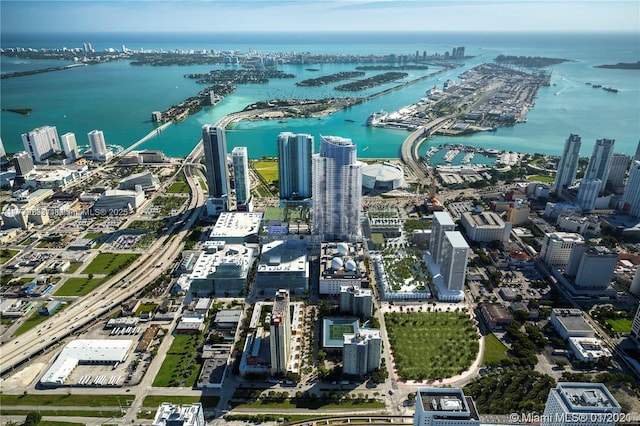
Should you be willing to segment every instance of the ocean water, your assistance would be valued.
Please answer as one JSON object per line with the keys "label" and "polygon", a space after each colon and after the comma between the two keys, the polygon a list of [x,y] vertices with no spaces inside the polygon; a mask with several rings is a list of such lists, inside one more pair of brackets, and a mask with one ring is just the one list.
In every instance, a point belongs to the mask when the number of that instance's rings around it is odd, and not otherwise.
{"label": "ocean water", "polygon": [[[296,119],[281,123],[274,121],[241,122],[227,132],[228,149],[246,145],[251,158],[276,155],[276,136],[283,131],[309,133],[317,137],[322,134],[350,137],[358,146],[360,158],[396,158],[407,132],[366,127],[364,123],[369,113],[382,109],[393,111],[417,101],[433,86],[440,86],[449,78],[455,81],[463,71],[483,62],[490,62],[499,54],[564,58],[572,61],[546,68],[552,71],[552,85],[540,90],[527,122],[493,132],[454,138],[434,137],[421,146],[422,154],[435,144],[455,143],[522,152],[560,154],[565,138],[572,132],[582,136],[582,155],[589,155],[596,138],[616,139],[616,152],[633,153],[640,138],[640,71],[599,69],[595,65],[637,61],[640,57],[640,39],[637,34],[515,34],[425,33],[296,34],[295,38],[288,34],[45,34],[19,35],[2,33],[2,47],[22,47],[45,48],[80,47],[88,41],[99,51],[109,47],[120,49],[123,44],[131,49],[206,49],[267,52],[302,52],[344,54],[389,54],[442,53],[458,46],[465,46],[467,55],[475,56],[461,67],[321,119]],[[74,132],[80,145],[88,144],[85,134],[94,129],[103,129],[107,143],[128,147],[155,128],[149,118],[152,111],[165,109],[195,94],[204,87],[182,76],[188,73],[209,72],[214,66],[134,67],[125,60],[61,71],[1,80],[0,101],[2,108],[33,108],[27,117],[3,110],[0,117],[0,134],[8,153],[23,149],[20,134],[41,125],[56,125],[59,133]],[[294,83],[303,79],[354,69],[357,64],[323,64],[319,65],[281,66],[282,70],[296,75],[295,79],[271,80],[267,85],[242,85],[222,102],[171,126],[159,135],[144,143],[140,148],[162,149],[169,156],[185,156],[199,140],[202,125],[215,122],[228,113],[240,110],[254,101],[277,98],[320,98],[334,96],[362,96],[379,91],[393,84],[367,91],[351,93],[333,91],[331,86],[319,88],[299,88]],[[4,72],[60,66],[62,61],[31,61],[0,56],[0,70]],[[620,89],[616,94],[592,88],[587,82]],[[427,71],[411,71],[408,80],[436,71],[435,67]],[[315,73],[306,68],[321,68]],[[367,76],[378,73],[368,70]]]}

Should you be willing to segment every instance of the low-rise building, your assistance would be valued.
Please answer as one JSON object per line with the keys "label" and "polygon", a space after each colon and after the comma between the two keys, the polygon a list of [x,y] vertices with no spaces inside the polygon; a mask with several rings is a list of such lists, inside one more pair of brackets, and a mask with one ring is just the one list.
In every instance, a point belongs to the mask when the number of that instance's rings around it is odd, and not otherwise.
{"label": "low-rise building", "polygon": [[464,212],[461,217],[461,222],[469,239],[473,241],[484,242],[490,242],[495,240],[508,242],[512,226],[510,222],[504,222],[498,214],[490,211],[484,211],[479,213]]}
{"label": "low-rise building", "polygon": [[595,331],[585,320],[582,313],[579,309],[571,309],[557,308],[552,310],[550,321],[553,326],[563,339],[567,340],[571,337],[595,337]]}
{"label": "low-rise building", "polygon": [[193,294],[202,296],[233,297],[246,294],[248,276],[257,255],[255,248],[237,244],[226,244],[221,241],[209,242],[206,250],[199,255],[190,274],[191,284],[191,290]]}
{"label": "low-rise building", "polygon": [[143,191],[107,190],[102,194],[94,204],[92,208],[96,214],[114,215],[131,213],[137,210],[145,200],[145,195]]}
{"label": "low-rise building", "polygon": [[38,309],[38,313],[41,315],[45,316],[49,316],[56,312],[60,307],[61,306],[61,302],[56,300],[57,301],[50,301],[45,304],[39,308]]}
{"label": "low-rise building", "polygon": [[602,340],[596,338],[580,337],[569,337],[569,346],[577,360],[588,362],[597,362],[603,359],[609,359],[612,355],[611,351],[607,348]]}
{"label": "low-rise building", "polygon": [[205,426],[206,422],[204,418],[204,412],[201,403],[185,404],[181,406],[168,402],[163,402],[158,408],[152,424],[152,426]]}
{"label": "low-rise building", "polygon": [[302,240],[278,240],[263,245],[261,258],[258,264],[257,269],[255,285],[257,290],[262,294],[273,294],[282,289],[288,290],[291,295],[297,295],[301,296],[305,294],[309,291],[309,273],[308,250],[306,241]]}
{"label": "low-rise building", "polygon": [[264,213],[260,212],[222,212],[219,216],[214,227],[211,231],[209,237],[210,240],[217,240],[224,241],[229,244],[257,243]]}
{"label": "low-rise building", "polygon": [[204,322],[204,318],[201,316],[188,316],[184,315],[180,320],[176,326],[175,330],[177,333],[188,334],[198,334],[203,331],[205,326]]}
{"label": "low-rise building", "polygon": [[119,189],[124,190],[135,190],[138,185],[145,191],[154,191],[158,189],[160,185],[160,180],[149,171],[142,172],[130,175],[120,181],[119,185]]}
{"label": "low-rise building", "polygon": [[364,243],[349,243],[345,242],[335,243],[324,242],[321,244],[320,261],[320,267],[319,290],[320,294],[328,294],[337,295],[341,293],[341,288],[345,286],[357,288],[369,287],[369,280],[364,262]]}
{"label": "low-rise building", "polygon": [[505,329],[509,327],[514,320],[513,315],[503,306],[499,304],[482,304],[480,307],[481,314],[487,325],[493,330]]}
{"label": "low-rise building", "polygon": [[582,235],[600,235],[601,230],[599,217],[592,215],[585,216],[572,214],[574,215],[559,215],[556,224],[559,229],[566,232],[578,233]]}

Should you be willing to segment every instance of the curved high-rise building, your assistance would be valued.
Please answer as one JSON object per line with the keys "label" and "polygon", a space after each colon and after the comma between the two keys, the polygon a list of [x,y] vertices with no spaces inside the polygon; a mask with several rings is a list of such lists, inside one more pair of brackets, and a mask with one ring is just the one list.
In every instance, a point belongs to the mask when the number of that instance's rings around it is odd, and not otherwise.
{"label": "curved high-rise building", "polygon": [[575,180],[578,164],[581,145],[581,139],[579,135],[571,134],[565,143],[563,152],[558,166],[553,188],[555,192],[560,192],[562,188],[571,186]]}
{"label": "curved high-rise building", "polygon": [[321,136],[320,145],[320,152],[312,156],[312,173],[313,233],[328,241],[345,240],[356,240],[361,234],[361,227],[360,223],[361,213],[362,171],[364,163],[357,161],[357,148],[351,139],[334,136]]}
{"label": "curved high-rise building", "polygon": [[108,161],[114,154],[109,150],[107,148],[103,132],[99,130],[94,130],[90,132],[89,131],[88,135],[91,152],[91,156],[93,160],[100,161]]}
{"label": "curved high-rise building", "polygon": [[313,150],[314,138],[308,134],[294,134],[290,132],[281,132],[278,137],[278,171],[280,199],[288,200],[303,199],[311,198],[311,161]]}

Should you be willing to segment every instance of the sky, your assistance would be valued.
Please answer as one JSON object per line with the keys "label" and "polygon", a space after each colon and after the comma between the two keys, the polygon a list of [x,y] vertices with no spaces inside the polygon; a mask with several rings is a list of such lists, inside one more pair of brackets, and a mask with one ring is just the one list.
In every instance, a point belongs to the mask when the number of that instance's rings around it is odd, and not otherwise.
{"label": "sky", "polygon": [[397,31],[578,32],[640,32],[640,0],[605,1],[585,0],[448,0],[187,0],[183,1],[165,0],[94,1],[84,0],[50,1],[21,0],[0,0],[0,21],[1,33],[57,32],[156,32],[275,31],[279,32],[358,31]]}

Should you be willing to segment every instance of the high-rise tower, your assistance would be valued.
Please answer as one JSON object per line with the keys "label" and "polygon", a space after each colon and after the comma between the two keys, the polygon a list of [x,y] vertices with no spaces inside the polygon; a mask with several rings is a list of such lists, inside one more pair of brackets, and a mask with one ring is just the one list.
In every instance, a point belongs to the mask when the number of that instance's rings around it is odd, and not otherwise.
{"label": "high-rise tower", "polygon": [[609,168],[609,172],[607,181],[611,186],[615,190],[623,187],[624,178],[630,163],[630,158],[627,154],[621,153],[614,153],[611,158]]}
{"label": "high-rise tower", "polygon": [[602,182],[598,179],[586,178],[581,180],[576,199],[576,204],[584,211],[590,211],[595,208],[596,200],[600,191],[602,187]]}
{"label": "high-rise tower", "polygon": [[289,292],[286,290],[280,290],[276,293],[272,313],[270,327],[271,374],[274,375],[286,374],[288,361],[290,352],[291,332],[291,328],[289,306]]}
{"label": "high-rise tower", "polygon": [[294,134],[290,132],[282,132],[278,137],[278,172],[280,199],[285,199],[289,200],[310,198],[312,193],[311,188],[311,162],[314,140],[312,136],[308,134]]}
{"label": "high-rise tower", "polygon": [[601,181],[600,191],[603,189],[608,177],[609,171],[609,167],[613,151],[615,140],[611,139],[598,139],[595,145],[584,176],[584,179],[600,179]]}
{"label": "high-rise tower", "polygon": [[357,161],[356,146],[350,139],[334,136],[321,136],[320,153],[312,156],[312,166],[313,232],[327,240],[353,240],[360,236],[362,177],[363,162]]}
{"label": "high-rise tower", "polygon": [[90,132],[89,131],[88,135],[91,152],[92,159],[98,161],[108,161],[114,154],[109,150],[107,148],[103,132],[99,130],[94,130]]}
{"label": "high-rise tower", "polygon": [[464,290],[464,286],[466,277],[466,270],[470,248],[465,239],[459,231],[448,231],[444,233],[444,238],[442,244],[442,260],[441,273],[444,278],[447,290]]}
{"label": "high-rise tower", "polygon": [[640,161],[634,161],[629,171],[629,175],[623,196],[623,201],[624,205],[623,210],[632,216],[640,216]]}
{"label": "high-rise tower", "polygon": [[226,141],[224,129],[209,125],[204,125],[202,129],[203,135],[203,141],[206,169],[206,176],[209,194],[208,207],[208,211],[209,215],[216,215],[224,211],[229,211],[229,201],[228,197],[230,190],[227,157]]}
{"label": "high-rise tower", "polygon": [[235,147],[232,151],[232,158],[237,205],[238,210],[250,210],[249,205],[251,196],[250,189],[250,183],[248,159],[247,147]]}
{"label": "high-rise tower", "polygon": [[67,158],[73,161],[77,160],[80,157],[75,136],[74,133],[69,132],[61,135],[61,140],[62,148]]}
{"label": "high-rise tower", "polygon": [[571,186],[575,179],[578,165],[580,148],[581,148],[581,139],[579,135],[571,134],[565,143],[563,152],[558,166],[553,188],[556,192],[560,192],[565,187]]}
{"label": "high-rise tower", "polygon": [[29,153],[35,163],[38,163],[60,151],[60,142],[57,131],[56,126],[43,126],[22,134],[22,139],[25,151]]}
{"label": "high-rise tower", "polygon": [[430,238],[430,249],[434,262],[438,264],[442,264],[442,246],[445,232],[451,231],[455,231],[455,224],[450,215],[446,212],[433,212],[432,230]]}

